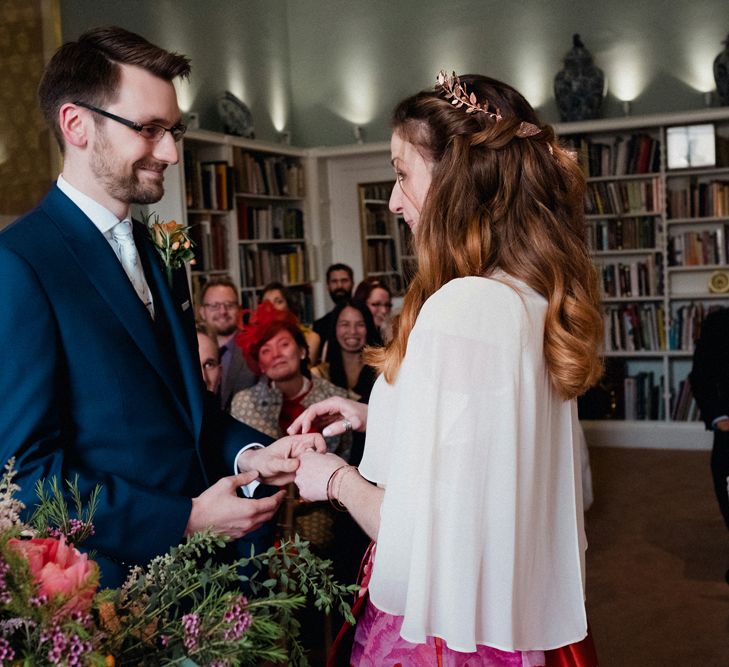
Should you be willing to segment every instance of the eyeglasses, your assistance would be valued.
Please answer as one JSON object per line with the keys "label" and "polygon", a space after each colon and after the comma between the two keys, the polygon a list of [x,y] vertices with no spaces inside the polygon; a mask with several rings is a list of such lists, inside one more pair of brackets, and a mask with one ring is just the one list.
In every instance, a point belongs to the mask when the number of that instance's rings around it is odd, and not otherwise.
{"label": "eyeglasses", "polygon": [[229,302],[224,302],[204,303],[202,306],[212,311],[218,311],[222,309],[229,310],[234,310],[238,308],[238,303],[233,301],[227,301]]}
{"label": "eyeglasses", "polygon": [[179,123],[171,128],[167,128],[161,125],[154,123],[143,124],[126,119],[94,106],[80,101],[74,101],[75,104],[110,119],[120,123],[134,130],[147,140],[156,143],[160,142],[166,132],[170,132],[175,142],[181,141],[187,129],[184,124]]}

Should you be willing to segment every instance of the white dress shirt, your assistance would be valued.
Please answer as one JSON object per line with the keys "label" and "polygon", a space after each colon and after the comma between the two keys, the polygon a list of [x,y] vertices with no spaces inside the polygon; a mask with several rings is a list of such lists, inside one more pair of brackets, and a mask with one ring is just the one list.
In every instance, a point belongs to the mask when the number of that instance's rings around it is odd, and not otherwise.
{"label": "white dress shirt", "polygon": [[[91,221],[103,235],[121,263],[118,243],[113,239],[112,230],[120,221],[115,214],[72,185],[59,174],[57,181],[58,187]],[[152,294],[145,277],[142,271],[142,276],[150,302],[152,313],[154,308]],[[129,219],[127,215],[121,219]]]}

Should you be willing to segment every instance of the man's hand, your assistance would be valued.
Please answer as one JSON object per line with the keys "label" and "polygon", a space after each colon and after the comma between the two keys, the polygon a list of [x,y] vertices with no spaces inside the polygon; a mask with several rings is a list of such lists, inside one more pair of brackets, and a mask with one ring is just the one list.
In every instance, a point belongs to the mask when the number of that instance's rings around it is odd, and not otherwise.
{"label": "man's hand", "polygon": [[283,437],[265,448],[250,449],[240,454],[237,460],[238,470],[242,472],[255,471],[262,482],[277,486],[283,486],[293,481],[299,465],[299,456],[306,452],[315,452],[322,453],[326,451],[326,444],[321,434],[308,434]]}
{"label": "man's hand", "polygon": [[271,520],[287,494],[284,489],[269,497],[258,499],[242,499],[237,496],[236,491],[238,487],[249,483],[258,477],[256,472],[248,472],[222,478],[199,496],[192,499],[192,508],[185,532],[186,536],[199,531],[209,529],[216,533],[225,535],[233,539],[237,539],[261,526],[265,522]]}
{"label": "man's hand", "polygon": [[349,430],[364,432],[366,428],[368,409],[368,405],[340,397],[331,397],[310,406],[295,420],[287,430],[289,434],[302,433],[307,433],[313,430],[320,432],[326,437],[340,435]]}

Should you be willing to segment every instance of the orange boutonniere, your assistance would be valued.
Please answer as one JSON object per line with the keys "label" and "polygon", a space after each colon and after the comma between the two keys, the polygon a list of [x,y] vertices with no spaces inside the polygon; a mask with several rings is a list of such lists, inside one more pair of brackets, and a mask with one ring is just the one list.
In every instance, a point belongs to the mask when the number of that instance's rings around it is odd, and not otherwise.
{"label": "orange boutonniere", "polygon": [[189,235],[189,227],[172,220],[167,222],[161,222],[157,213],[152,213],[147,216],[143,216],[153,242],[162,259],[165,266],[168,283],[172,287],[172,275],[174,270],[182,267],[194,258],[193,248],[194,244]]}

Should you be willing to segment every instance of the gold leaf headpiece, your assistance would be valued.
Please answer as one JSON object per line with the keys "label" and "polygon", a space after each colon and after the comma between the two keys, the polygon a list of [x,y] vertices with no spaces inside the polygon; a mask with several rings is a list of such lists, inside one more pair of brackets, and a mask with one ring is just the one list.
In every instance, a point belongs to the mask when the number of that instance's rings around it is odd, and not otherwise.
{"label": "gold leaf headpiece", "polygon": [[[497,122],[503,120],[499,107],[494,107],[496,111],[491,111],[489,102],[485,99],[481,104],[474,93],[468,93],[465,86],[454,71],[450,76],[442,69],[437,76],[437,83],[442,89],[446,97],[451,100],[451,104],[456,108],[464,108],[467,114],[480,112],[489,116]],[[527,122],[521,122],[515,136],[525,138],[538,134],[542,131],[537,125]]]}

